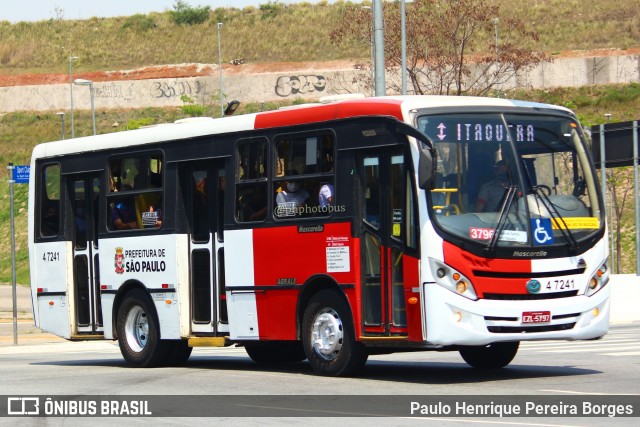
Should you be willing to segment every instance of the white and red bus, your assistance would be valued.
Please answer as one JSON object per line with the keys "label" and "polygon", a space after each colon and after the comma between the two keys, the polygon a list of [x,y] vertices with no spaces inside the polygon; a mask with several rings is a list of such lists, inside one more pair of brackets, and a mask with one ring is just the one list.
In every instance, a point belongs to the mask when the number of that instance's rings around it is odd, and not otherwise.
{"label": "white and red bus", "polygon": [[118,340],[125,361],[141,367],[184,364],[195,346],[242,345],[255,362],[297,362],[307,359],[317,374],[347,376],[363,366],[369,355],[412,350],[458,350],[466,362],[477,368],[502,368],[514,358],[521,340],[588,340],[603,336],[608,330],[610,295],[604,208],[585,137],[574,113],[562,107],[494,98],[417,96],[351,99],[218,119],[192,119],[136,130],[41,144],[33,150],[29,200],[29,227],[31,290],[35,322],[40,328],[70,340]]}

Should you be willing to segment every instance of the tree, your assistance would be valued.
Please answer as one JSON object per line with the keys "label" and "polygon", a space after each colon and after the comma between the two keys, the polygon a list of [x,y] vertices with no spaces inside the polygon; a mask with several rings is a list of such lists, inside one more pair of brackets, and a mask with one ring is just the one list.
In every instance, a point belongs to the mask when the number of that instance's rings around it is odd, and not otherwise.
{"label": "tree", "polygon": [[629,198],[633,196],[634,186],[633,167],[619,167],[609,169],[607,176],[607,180],[608,194],[611,198],[610,209],[613,214],[612,221],[608,226],[612,231],[611,237],[613,241],[615,254],[614,255],[615,263],[612,273],[621,273],[626,271],[624,261],[630,262],[627,252],[623,254],[622,246],[623,236],[623,231],[626,231],[626,237],[634,236],[631,229],[623,230],[625,224],[622,219],[626,204]]}
{"label": "tree", "polygon": [[[406,5],[407,74],[410,87],[408,92],[418,94],[485,95],[515,77],[517,73],[548,59],[547,55],[526,49],[526,42],[538,40],[537,32],[527,29],[523,22],[516,19],[499,17],[499,9],[488,0],[416,0]],[[358,42],[372,45],[372,23],[371,10],[348,2],[344,7],[341,19],[331,34],[332,42],[338,44]],[[384,13],[385,65],[388,74],[395,75],[400,73],[401,59],[401,31],[399,2],[383,4]],[[398,77],[387,81],[387,89],[400,93]],[[500,34],[497,45],[494,35],[495,24],[499,22]],[[359,79],[370,80],[370,76],[364,72]]]}
{"label": "tree", "polygon": [[174,3],[174,10],[169,12],[175,24],[180,25],[193,25],[205,23],[209,18],[210,6],[193,7],[183,0],[176,0]]}

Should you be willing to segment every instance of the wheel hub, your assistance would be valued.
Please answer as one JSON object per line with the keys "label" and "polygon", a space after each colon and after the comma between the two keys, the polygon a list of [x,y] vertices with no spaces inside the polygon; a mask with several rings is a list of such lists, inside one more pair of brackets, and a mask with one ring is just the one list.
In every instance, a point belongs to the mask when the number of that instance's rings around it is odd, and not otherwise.
{"label": "wheel hub", "polygon": [[343,338],[343,327],[342,322],[336,311],[330,308],[325,308],[318,313],[314,320],[312,328],[312,341],[314,350],[326,360],[332,360],[336,358],[342,348]]}
{"label": "wheel hub", "polygon": [[146,313],[139,305],[131,309],[127,315],[126,322],[126,339],[129,346],[134,352],[141,352],[146,346],[148,341],[149,325],[148,319]]}

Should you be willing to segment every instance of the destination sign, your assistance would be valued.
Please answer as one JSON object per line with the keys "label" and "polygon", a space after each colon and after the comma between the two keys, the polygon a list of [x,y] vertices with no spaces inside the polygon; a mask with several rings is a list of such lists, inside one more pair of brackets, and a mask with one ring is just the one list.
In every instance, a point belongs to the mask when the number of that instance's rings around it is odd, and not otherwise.
{"label": "destination sign", "polygon": [[571,123],[567,120],[543,116],[538,117],[530,116],[505,116],[507,125],[500,114],[457,114],[455,115],[443,115],[423,116],[418,119],[418,127],[435,142],[472,143],[499,143],[508,142],[512,139],[517,143],[534,143],[540,140],[551,142],[563,140],[571,130]]}
{"label": "destination sign", "polygon": [[516,142],[534,142],[536,129],[533,124],[512,124],[507,127],[501,122],[459,121],[447,120],[443,120],[438,122],[429,122],[424,131],[429,136],[436,142],[440,141],[443,142],[506,142],[510,140],[510,135],[512,135]]}

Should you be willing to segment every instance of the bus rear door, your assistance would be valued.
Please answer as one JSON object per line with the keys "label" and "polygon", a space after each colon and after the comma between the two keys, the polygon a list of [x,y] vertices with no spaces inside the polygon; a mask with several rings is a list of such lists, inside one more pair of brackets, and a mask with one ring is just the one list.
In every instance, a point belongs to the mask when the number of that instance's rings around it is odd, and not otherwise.
{"label": "bus rear door", "polygon": [[66,179],[70,205],[69,210],[73,221],[66,221],[71,225],[73,254],[73,278],[74,282],[72,287],[74,308],[70,313],[78,335],[95,334],[102,334],[103,328],[103,321],[100,297],[100,285],[98,255],[97,222],[98,216],[98,204],[100,189],[99,173],[70,174]]}

